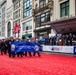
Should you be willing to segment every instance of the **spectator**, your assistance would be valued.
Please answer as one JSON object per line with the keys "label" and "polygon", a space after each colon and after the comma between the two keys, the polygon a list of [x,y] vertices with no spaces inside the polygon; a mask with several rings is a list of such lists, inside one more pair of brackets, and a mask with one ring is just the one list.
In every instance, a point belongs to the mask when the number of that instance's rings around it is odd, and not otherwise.
{"label": "spectator", "polygon": [[72,45],[72,42],[73,38],[71,32],[69,35],[69,45],[73,46]]}
{"label": "spectator", "polygon": [[65,37],[65,45],[67,45],[68,47],[69,43],[69,36],[67,34]]}

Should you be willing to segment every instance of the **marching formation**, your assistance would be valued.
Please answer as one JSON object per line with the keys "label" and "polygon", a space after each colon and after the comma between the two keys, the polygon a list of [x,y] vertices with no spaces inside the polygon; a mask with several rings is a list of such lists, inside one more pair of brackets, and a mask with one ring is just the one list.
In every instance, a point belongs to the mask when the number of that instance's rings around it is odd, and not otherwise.
{"label": "marching formation", "polygon": [[[23,52],[11,52],[11,42],[22,42],[22,38],[14,38],[12,35],[10,38],[2,39],[0,39],[0,53],[1,55],[6,54],[8,54],[9,57],[13,57],[14,59],[15,56],[20,57],[27,56],[27,52],[28,53],[30,57],[33,56],[37,55],[35,54],[37,53],[40,58],[40,52],[28,52],[29,51]],[[27,42],[38,43],[39,45],[39,41],[36,37],[36,39],[32,38],[31,41],[28,37],[26,41]]]}

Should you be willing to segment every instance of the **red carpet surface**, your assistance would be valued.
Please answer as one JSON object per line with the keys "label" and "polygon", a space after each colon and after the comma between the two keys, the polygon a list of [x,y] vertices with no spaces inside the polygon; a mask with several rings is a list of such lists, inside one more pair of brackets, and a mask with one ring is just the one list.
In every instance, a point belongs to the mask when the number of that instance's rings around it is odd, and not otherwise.
{"label": "red carpet surface", "polygon": [[30,56],[20,58],[22,57],[17,58],[19,57],[11,58],[10,58],[6,55],[0,55],[0,75],[76,75],[76,57],[74,56],[63,56],[59,55],[47,54],[41,54],[41,57],[36,56],[34,57],[35,56],[29,57]]}

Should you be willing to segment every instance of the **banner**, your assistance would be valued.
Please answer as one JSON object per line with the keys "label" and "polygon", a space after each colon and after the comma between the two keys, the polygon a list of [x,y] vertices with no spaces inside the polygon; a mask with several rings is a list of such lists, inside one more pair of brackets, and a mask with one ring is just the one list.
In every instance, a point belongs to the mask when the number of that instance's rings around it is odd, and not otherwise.
{"label": "banner", "polygon": [[37,43],[25,42],[11,42],[11,53],[14,52],[39,52],[39,51],[41,48],[39,44]]}
{"label": "banner", "polygon": [[[42,51],[50,51],[50,52],[62,52],[62,53],[72,53],[73,54],[75,52],[76,53],[76,47],[74,48],[74,46],[48,46],[48,45],[42,45],[42,47],[43,48]],[[75,50],[75,51],[74,51]]]}

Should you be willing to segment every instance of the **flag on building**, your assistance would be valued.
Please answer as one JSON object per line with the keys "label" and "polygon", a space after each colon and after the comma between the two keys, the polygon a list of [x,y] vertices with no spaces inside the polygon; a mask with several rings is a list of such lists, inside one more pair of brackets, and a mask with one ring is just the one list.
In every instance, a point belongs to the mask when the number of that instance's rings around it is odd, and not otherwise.
{"label": "flag on building", "polygon": [[14,27],[14,32],[17,33],[18,33],[19,29],[20,31],[20,26],[16,23]]}

